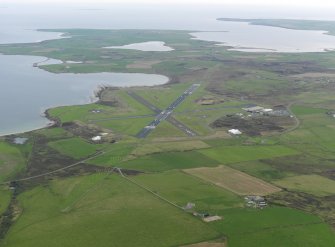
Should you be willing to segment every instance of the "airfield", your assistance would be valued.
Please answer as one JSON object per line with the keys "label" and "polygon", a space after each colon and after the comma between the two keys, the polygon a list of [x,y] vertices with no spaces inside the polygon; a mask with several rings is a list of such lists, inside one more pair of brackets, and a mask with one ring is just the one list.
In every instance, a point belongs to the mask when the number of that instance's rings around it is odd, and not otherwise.
{"label": "airfield", "polygon": [[[53,30],[66,31],[72,38],[20,45],[0,46],[0,52],[7,54],[40,55],[67,61],[84,61],[80,63],[43,65],[38,68],[54,73],[84,73],[108,71],[163,74],[170,78],[169,84],[152,87],[103,87],[97,94],[99,100],[90,104],[49,108],[45,114],[56,124],[47,128],[0,138],[0,246],[12,247],[49,246],[113,246],[117,247],[150,246],[262,247],[301,246],[330,247],[335,241],[334,167],[335,153],[335,113],[333,70],[335,63],[334,52],[306,54],[246,53],[231,51],[214,43],[191,39],[187,31],[164,31],[144,30],[139,34],[133,30],[75,30]],[[109,49],[101,48],[110,45],[116,46],[161,39],[174,50],[167,53]],[[265,206],[249,206],[245,198],[263,197]],[[28,139],[23,143],[15,143],[16,137]]]}

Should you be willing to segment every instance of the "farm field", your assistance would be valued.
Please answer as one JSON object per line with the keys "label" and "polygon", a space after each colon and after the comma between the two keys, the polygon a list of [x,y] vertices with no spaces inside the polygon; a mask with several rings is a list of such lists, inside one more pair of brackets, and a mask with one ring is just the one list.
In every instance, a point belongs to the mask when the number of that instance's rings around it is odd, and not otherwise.
{"label": "farm field", "polygon": [[239,195],[266,195],[280,191],[281,189],[277,187],[266,182],[239,171],[226,166],[218,166],[220,167],[208,168],[197,168],[185,170],[184,171],[190,174],[221,187],[231,191]]}
{"label": "farm field", "polygon": [[274,181],[275,184],[279,186],[287,189],[300,191],[312,194],[318,196],[322,196],[333,195],[335,192],[335,181],[318,175],[299,175],[301,176],[297,176],[287,177],[285,178],[280,180]]}
{"label": "farm field", "polygon": [[[11,144],[9,144],[0,140],[0,182],[3,182],[9,179],[14,176],[20,171],[24,169],[25,160],[24,153],[18,148]],[[26,149],[29,149],[28,145]]]}
{"label": "farm field", "polygon": [[262,210],[228,209],[221,212],[225,220],[212,223],[212,225],[219,231],[225,232],[229,245],[235,247],[242,247],[246,246],[257,247],[263,247],[270,246],[274,247],[291,246],[310,247],[317,246],[324,247],[331,246],[335,239],[333,231],[330,227],[317,217],[294,209],[278,207],[273,207]]}
{"label": "farm field", "polygon": [[54,149],[65,155],[78,159],[87,157],[95,153],[103,148],[103,146],[101,145],[97,145],[91,144],[80,138],[69,138],[71,139],[66,139],[58,141],[50,142],[48,145]]}
{"label": "farm field", "polygon": [[20,195],[18,200],[26,209],[19,219],[11,229],[4,241],[6,246],[18,246],[23,247],[44,245],[51,246],[81,246],[85,245],[108,246],[127,246],[132,247],[136,245],[145,246],[157,246],[157,242],[161,246],[172,246],[189,244],[208,240],[219,237],[218,233],[210,227],[192,216],[159,200],[146,191],[138,187],[116,175],[109,176],[104,174],[53,181],[46,187],[37,187]]}
{"label": "farm field", "polygon": [[134,159],[122,162],[118,166],[129,169],[133,169],[143,171],[155,172],[164,171],[175,169],[184,169],[197,167],[208,166],[215,166],[219,164],[219,162],[199,153],[195,151],[189,151],[187,152],[171,152],[155,154],[144,156]]}
{"label": "farm field", "polygon": [[134,177],[133,179],[141,184],[154,191],[158,194],[180,206],[184,206],[190,202],[195,204],[194,210],[206,211],[215,215],[215,211],[229,208],[242,207],[243,203],[242,198],[224,189],[213,185],[197,178],[189,175],[181,171],[169,171],[157,174],[146,174]]}
{"label": "farm field", "polygon": [[215,159],[224,164],[236,163],[239,162],[257,160],[276,157],[282,156],[286,156],[298,154],[298,152],[294,150],[284,146],[276,145],[260,145],[258,146],[221,146],[209,149],[200,150],[199,152],[213,159]]}

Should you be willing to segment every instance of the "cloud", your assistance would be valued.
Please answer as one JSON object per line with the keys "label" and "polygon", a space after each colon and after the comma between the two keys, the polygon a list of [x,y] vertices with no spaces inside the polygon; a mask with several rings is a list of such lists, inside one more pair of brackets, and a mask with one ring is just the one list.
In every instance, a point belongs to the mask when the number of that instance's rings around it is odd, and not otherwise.
{"label": "cloud", "polygon": [[88,4],[109,3],[111,4],[116,3],[120,3],[155,4],[202,4],[206,5],[213,4],[218,4],[222,5],[226,4],[233,5],[265,5],[272,6],[270,5],[278,6],[276,5],[289,6],[313,6],[326,7],[328,6],[335,7],[335,2],[332,0],[270,0],[272,1],[264,0],[0,0],[0,3],[23,3],[27,4],[32,3],[76,3],[81,4],[83,3]]}

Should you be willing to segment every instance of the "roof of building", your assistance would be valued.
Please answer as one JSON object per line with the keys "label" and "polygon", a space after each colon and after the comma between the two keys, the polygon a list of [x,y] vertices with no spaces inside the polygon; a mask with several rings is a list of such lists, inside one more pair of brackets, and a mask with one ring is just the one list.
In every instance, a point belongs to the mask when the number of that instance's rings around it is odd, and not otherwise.
{"label": "roof of building", "polygon": [[235,135],[239,135],[243,133],[239,130],[237,129],[231,129],[229,130],[228,131],[228,132]]}

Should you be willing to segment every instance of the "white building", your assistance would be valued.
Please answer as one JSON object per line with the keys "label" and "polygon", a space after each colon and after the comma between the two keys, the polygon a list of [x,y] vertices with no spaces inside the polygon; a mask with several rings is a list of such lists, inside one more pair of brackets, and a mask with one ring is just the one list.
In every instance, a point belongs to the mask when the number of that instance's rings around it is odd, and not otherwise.
{"label": "white building", "polygon": [[92,141],[96,141],[95,142],[103,140],[102,139],[102,137],[100,136],[96,136],[92,138]]}
{"label": "white building", "polygon": [[230,132],[228,133],[235,135],[239,135],[243,133],[239,130],[237,129],[231,129],[227,131]]}

